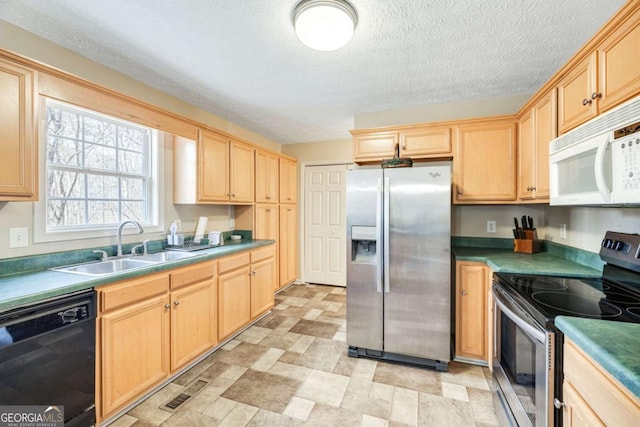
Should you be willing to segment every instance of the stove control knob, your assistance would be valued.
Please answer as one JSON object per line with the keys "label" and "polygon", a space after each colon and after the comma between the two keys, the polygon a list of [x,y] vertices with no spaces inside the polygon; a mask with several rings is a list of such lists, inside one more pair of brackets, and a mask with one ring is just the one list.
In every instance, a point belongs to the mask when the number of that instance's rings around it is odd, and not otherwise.
{"label": "stove control knob", "polygon": [[613,244],[613,249],[617,251],[621,251],[624,247],[624,243],[625,242],[616,240]]}
{"label": "stove control knob", "polygon": [[606,248],[612,248],[613,244],[613,240],[611,239],[605,239],[603,243],[603,246]]}

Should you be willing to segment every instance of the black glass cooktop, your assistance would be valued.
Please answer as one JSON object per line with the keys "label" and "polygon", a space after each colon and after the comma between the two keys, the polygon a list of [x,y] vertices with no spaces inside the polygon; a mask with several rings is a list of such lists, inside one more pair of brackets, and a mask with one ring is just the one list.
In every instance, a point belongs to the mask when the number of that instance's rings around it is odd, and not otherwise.
{"label": "black glass cooktop", "polygon": [[554,330],[553,322],[554,316],[562,315],[628,322],[640,323],[640,288],[629,287],[606,279],[586,279],[550,276],[526,275],[502,273],[495,273],[494,276],[501,287],[517,302],[538,320],[543,325]]}

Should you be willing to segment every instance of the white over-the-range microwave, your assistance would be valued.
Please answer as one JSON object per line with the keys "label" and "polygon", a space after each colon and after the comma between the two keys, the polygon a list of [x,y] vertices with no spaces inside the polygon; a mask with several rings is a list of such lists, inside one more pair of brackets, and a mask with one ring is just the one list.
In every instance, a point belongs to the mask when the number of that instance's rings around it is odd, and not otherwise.
{"label": "white over-the-range microwave", "polygon": [[640,95],[553,140],[550,144],[550,205],[583,205],[587,206],[602,205],[640,205]]}

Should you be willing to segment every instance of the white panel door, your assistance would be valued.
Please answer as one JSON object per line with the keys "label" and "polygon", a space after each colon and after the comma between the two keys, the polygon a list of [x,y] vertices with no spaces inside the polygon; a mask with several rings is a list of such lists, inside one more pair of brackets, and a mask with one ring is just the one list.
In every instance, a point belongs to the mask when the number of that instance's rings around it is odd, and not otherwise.
{"label": "white panel door", "polygon": [[304,281],[311,283],[317,283],[342,286],[346,286],[346,212],[345,208],[346,196],[346,165],[332,165],[330,166],[308,166],[305,170],[305,198]]}

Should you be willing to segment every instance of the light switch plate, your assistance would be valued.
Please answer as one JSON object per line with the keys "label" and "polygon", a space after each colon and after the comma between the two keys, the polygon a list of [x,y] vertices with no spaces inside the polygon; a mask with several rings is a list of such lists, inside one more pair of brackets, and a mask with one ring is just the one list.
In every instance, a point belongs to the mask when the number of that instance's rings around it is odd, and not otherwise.
{"label": "light switch plate", "polygon": [[27,247],[29,243],[28,240],[28,227],[15,227],[9,229],[9,248],[14,248]]}
{"label": "light switch plate", "polygon": [[487,233],[496,233],[496,221],[487,221],[487,230],[486,228]]}

